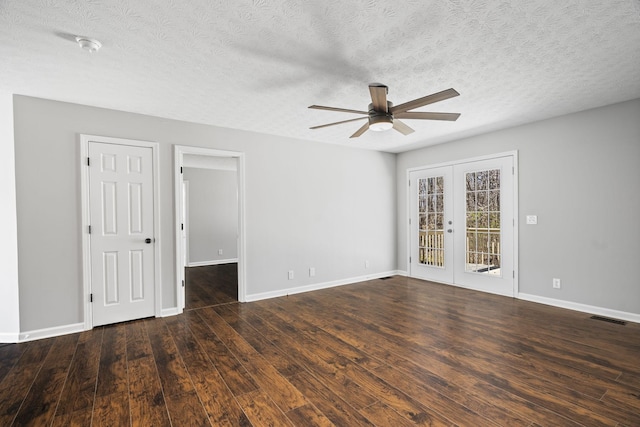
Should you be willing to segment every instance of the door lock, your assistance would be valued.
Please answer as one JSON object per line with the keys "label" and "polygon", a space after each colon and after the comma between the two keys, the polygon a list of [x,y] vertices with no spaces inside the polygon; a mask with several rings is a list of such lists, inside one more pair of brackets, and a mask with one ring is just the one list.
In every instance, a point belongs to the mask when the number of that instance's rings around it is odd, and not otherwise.
{"label": "door lock", "polygon": [[148,244],[152,243],[152,239],[150,238],[146,238],[145,241],[146,244]]}

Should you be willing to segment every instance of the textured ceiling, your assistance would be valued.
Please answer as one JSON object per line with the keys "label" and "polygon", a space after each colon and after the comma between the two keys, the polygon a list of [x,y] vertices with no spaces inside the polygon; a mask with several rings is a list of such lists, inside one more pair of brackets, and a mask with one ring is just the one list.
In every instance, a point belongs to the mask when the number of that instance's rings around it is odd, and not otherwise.
{"label": "textured ceiling", "polygon": [[[568,113],[640,97],[640,0],[432,0],[348,0],[297,1],[279,0],[0,0],[0,91],[78,103],[226,127],[393,152],[398,152]],[[395,131],[368,132],[358,139],[347,138],[361,126],[360,121],[312,131],[310,126],[357,117],[350,114],[307,109],[312,103],[365,111],[370,101],[367,84],[379,81],[389,86],[389,99],[396,104],[452,87],[462,95],[418,110],[463,113],[457,122],[405,120],[416,132],[406,137]],[[75,35],[97,38],[104,47],[92,55],[75,45]]]}

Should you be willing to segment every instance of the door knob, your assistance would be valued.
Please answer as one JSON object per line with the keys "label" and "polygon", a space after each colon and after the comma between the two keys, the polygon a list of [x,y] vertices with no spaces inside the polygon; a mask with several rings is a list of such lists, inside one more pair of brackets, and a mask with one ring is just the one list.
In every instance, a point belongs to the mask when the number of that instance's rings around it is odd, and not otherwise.
{"label": "door knob", "polygon": [[150,244],[152,241],[152,239],[150,238],[146,238],[145,241],[146,244]]}
{"label": "door knob", "polygon": [[451,229],[447,229],[448,234],[449,233],[452,233],[454,231]]}

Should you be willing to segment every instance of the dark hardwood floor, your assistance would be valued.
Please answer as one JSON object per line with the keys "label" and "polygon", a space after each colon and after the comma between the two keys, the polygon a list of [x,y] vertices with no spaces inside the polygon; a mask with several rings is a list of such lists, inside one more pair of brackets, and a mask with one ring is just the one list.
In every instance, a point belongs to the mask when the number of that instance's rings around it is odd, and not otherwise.
{"label": "dark hardwood floor", "polygon": [[179,316],[128,322],[61,337],[0,347],[0,425],[92,426],[203,426],[352,426],[365,425],[388,426],[421,425],[452,426],[640,426],[640,324],[619,325],[591,319],[587,314],[400,277],[396,277],[246,304],[231,303],[190,310]]}
{"label": "dark hardwood floor", "polygon": [[195,267],[188,267],[185,271],[186,282],[185,291],[185,308],[186,310],[236,302],[238,302],[238,293],[237,289],[238,285],[237,263],[231,263],[227,264]]}

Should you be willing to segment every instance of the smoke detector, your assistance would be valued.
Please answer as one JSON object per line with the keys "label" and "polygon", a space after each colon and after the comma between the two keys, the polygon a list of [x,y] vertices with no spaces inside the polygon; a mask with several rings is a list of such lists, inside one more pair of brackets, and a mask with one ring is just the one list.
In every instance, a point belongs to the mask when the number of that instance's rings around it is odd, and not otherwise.
{"label": "smoke detector", "polygon": [[86,50],[90,53],[93,53],[99,50],[102,46],[102,44],[97,40],[85,37],[78,36],[77,35],[76,40],[78,44],[82,49]]}

